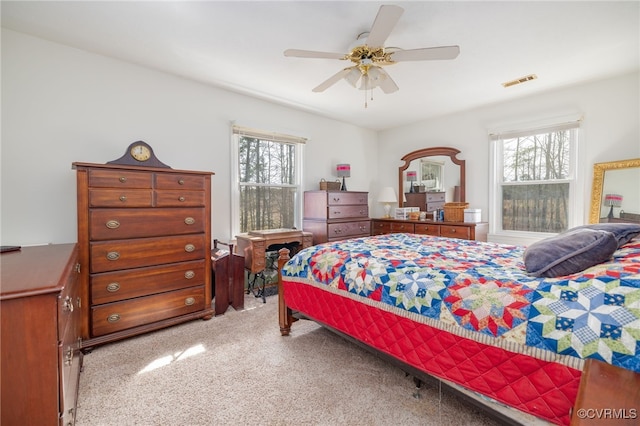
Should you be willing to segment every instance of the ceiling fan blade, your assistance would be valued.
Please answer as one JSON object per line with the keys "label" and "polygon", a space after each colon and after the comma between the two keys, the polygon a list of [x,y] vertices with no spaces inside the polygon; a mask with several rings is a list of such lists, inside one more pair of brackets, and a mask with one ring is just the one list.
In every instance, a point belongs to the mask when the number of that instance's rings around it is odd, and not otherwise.
{"label": "ceiling fan blade", "polygon": [[354,67],[350,67],[342,70],[335,74],[331,77],[316,87],[311,91],[315,92],[322,92],[333,85],[340,80],[348,75]]}
{"label": "ceiling fan blade", "polygon": [[407,61],[436,60],[445,60],[454,59],[460,54],[460,48],[457,46],[446,46],[427,48],[403,50],[400,50],[390,53],[390,59],[396,62]]}
{"label": "ceiling fan blade", "polygon": [[380,75],[379,79],[379,83],[378,85],[383,92],[387,94],[395,92],[399,90],[399,88],[397,85],[385,70],[381,68],[379,68]]}
{"label": "ceiling fan blade", "polygon": [[382,5],[380,8],[369,33],[367,37],[366,44],[370,47],[382,47],[398,21],[404,10],[403,8],[393,5]]}
{"label": "ceiling fan blade", "polygon": [[313,51],[294,49],[288,49],[284,51],[284,56],[289,57],[312,58],[338,59],[346,59],[346,55],[342,53],[324,52]]}

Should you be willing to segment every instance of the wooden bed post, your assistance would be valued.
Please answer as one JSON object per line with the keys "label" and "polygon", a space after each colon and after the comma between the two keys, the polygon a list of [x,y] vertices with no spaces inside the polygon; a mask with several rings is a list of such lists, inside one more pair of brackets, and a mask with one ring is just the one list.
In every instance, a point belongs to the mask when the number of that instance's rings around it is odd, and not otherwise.
{"label": "wooden bed post", "polygon": [[290,309],[285,305],[284,294],[282,279],[282,270],[286,262],[290,259],[289,250],[285,248],[279,249],[278,266],[278,308],[280,331],[282,336],[286,336],[290,334],[291,325],[294,320]]}

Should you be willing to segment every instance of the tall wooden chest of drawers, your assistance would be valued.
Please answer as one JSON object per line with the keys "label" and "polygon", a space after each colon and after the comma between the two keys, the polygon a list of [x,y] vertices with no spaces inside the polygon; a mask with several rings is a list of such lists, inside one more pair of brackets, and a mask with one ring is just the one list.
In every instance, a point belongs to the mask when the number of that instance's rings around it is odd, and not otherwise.
{"label": "tall wooden chest of drawers", "polygon": [[2,267],[1,272],[2,290],[0,299],[1,323],[1,360],[0,425],[73,425],[75,421],[77,395],[82,359],[80,332],[80,299],[79,276],[81,271],[76,244],[58,244],[23,248],[19,251],[1,254]]}
{"label": "tall wooden chest of drawers", "polygon": [[77,172],[78,241],[83,268],[81,292],[83,302],[82,331],[84,342],[84,348],[158,329],[196,318],[210,319],[213,315],[212,303],[210,255],[211,247],[211,173],[152,167],[72,163]]}
{"label": "tall wooden chest of drawers", "polygon": [[303,230],[313,233],[313,245],[328,242],[370,235],[370,223],[368,207],[368,193],[352,191],[306,191],[304,195],[304,209]]}

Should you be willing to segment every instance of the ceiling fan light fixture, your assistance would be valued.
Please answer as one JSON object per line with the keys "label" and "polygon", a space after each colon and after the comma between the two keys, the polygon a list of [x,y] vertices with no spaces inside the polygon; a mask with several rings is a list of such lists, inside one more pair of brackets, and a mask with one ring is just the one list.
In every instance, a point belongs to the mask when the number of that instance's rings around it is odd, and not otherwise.
{"label": "ceiling fan light fixture", "polygon": [[403,12],[403,8],[395,5],[381,5],[370,31],[361,33],[350,44],[348,53],[321,52],[295,49],[285,49],[285,56],[347,60],[352,62],[352,66],[342,69],[312,90],[314,92],[322,92],[344,78],[352,87],[365,91],[365,109],[367,105],[367,93],[373,98],[373,89],[380,88],[386,95],[400,90],[397,85],[383,67],[405,61],[444,60],[456,58],[460,51],[459,46],[444,46],[404,50],[398,47],[385,47],[385,42],[394,28]]}

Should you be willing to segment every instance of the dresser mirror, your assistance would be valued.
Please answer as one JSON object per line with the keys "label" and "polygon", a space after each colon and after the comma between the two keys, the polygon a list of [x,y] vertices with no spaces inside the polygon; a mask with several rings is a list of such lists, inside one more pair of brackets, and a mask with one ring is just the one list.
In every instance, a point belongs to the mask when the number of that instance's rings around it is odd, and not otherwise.
{"label": "dresser mirror", "polygon": [[[399,206],[404,207],[403,194],[412,192],[411,186],[415,192],[434,191],[444,191],[447,202],[456,201],[465,202],[465,161],[457,158],[460,151],[454,148],[442,147],[434,147],[414,151],[402,157],[403,164],[399,167],[398,182]],[[410,172],[411,180],[407,179],[407,172]]]}
{"label": "dresser mirror", "polygon": [[635,159],[598,163],[594,164],[589,223],[610,222],[640,222],[640,191],[638,187],[640,180],[640,158]]}

